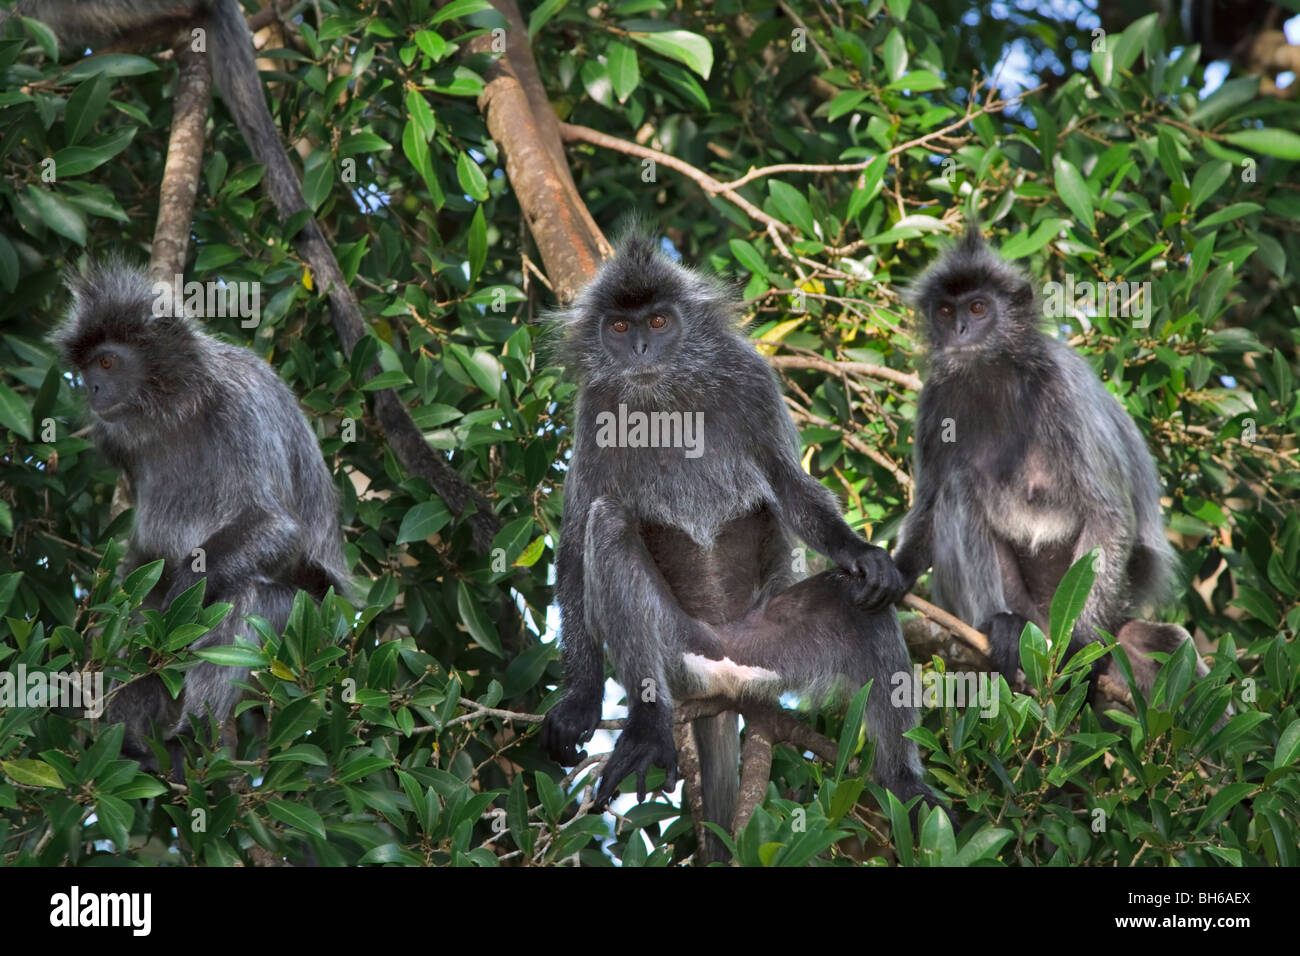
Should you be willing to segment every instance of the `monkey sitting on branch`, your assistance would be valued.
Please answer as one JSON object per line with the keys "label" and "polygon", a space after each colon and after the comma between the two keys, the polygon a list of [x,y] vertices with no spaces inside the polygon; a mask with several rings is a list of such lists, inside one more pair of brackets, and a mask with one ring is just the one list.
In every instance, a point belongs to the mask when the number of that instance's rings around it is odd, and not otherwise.
{"label": "monkey sitting on branch", "polygon": [[[544,718],[541,743],[560,764],[575,765],[600,718],[604,684],[603,642],[627,693],[630,713],[602,776],[594,802],[604,807],[627,775],[636,775],[638,799],[644,799],[646,772],[654,765],[667,771],[665,790],[673,787],[679,762],[673,732],[673,706],[686,698],[773,701],[789,690],[815,701],[847,697],[874,678],[867,704],[867,727],[878,741],[873,774],[901,800],[939,801],[924,782],[916,745],[902,735],[918,723],[915,708],[890,706],[890,677],[911,667],[892,602],[901,594],[902,581],[885,551],[860,539],[845,522],[831,493],[800,467],[798,437],[772,371],[738,327],[737,308],[720,286],[674,263],[647,237],[633,232],[561,320],[563,361],[580,380],[557,561],[557,598],[561,609],[565,694]],[[695,721],[705,818],[730,830],[738,783],[738,732],[735,712]],[[798,537],[839,566],[797,583],[792,568]]]}
{"label": "monkey sitting on branch", "polygon": [[[72,276],[67,283],[72,299],[69,316],[51,336],[66,363],[85,383],[95,445],[108,462],[128,474],[136,509],[124,567],[127,573],[161,557],[163,572],[144,604],[164,611],[178,595],[205,578],[204,603],[229,602],[234,607],[218,625],[191,645],[192,650],[233,644],[236,636],[257,638],[244,617],[259,614],[278,632],[284,628],[299,588],[320,600],[330,588],[343,595],[350,589],[338,516],[337,492],[314,435],[292,392],[257,354],[210,337],[185,315],[154,311],[159,297],[145,272],[112,262]],[[156,674],[136,679],[116,690],[104,719],[125,724],[123,753],[154,769],[157,765],[147,739],[157,733],[171,758],[173,774],[180,779],[184,752],[179,739],[190,734],[190,718],[211,719],[219,732],[234,707],[248,670],[201,662],[186,673],[180,698],[174,700]]]}
{"label": "monkey sitting on branch", "polygon": [[[974,226],[917,281],[912,296],[928,348],[926,377],[917,408],[914,461],[915,497],[893,557],[909,588],[928,567],[935,604],[988,633],[994,666],[1009,679],[1017,673],[1021,633],[1029,620],[1048,633],[1050,602],[1067,569],[1094,548],[1101,548],[1096,581],[1074,628],[1068,654],[1100,639],[1097,628],[1110,632],[1128,652],[1138,686],[1148,695],[1158,670],[1150,652],[1172,653],[1191,636],[1178,625],[1138,619],[1156,610],[1169,595],[1173,554],[1162,527],[1158,474],[1136,424],[1077,353],[1042,330],[1042,314],[1029,280],[990,249]],[[1094,663],[1093,680],[1112,663],[1108,655]]]}

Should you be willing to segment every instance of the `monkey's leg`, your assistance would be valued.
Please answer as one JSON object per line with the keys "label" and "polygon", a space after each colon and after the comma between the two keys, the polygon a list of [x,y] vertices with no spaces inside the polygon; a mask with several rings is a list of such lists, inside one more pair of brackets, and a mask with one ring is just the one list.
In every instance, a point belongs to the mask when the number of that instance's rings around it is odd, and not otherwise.
{"label": "monkey's leg", "polygon": [[864,611],[864,604],[871,599],[870,588],[859,578],[836,568],[793,585],[740,620],[718,628],[725,657],[711,660],[700,654],[687,655],[687,668],[702,692],[773,701],[786,691],[806,695],[818,704],[828,700],[845,700],[869,680],[875,680],[866,707],[867,728],[877,742],[873,776],[904,802],[919,794],[931,805],[939,805],[938,797],[922,782],[923,771],[916,744],[902,735],[919,723],[917,707],[894,704],[890,691],[900,676],[911,684],[911,662],[893,608],[878,612]]}
{"label": "monkey's leg", "polygon": [[991,647],[991,660],[996,670],[1013,683],[1019,664],[1019,642],[1025,626],[1031,620],[1046,632],[1047,624],[1023,577],[1017,555],[1012,545],[994,534],[993,541],[1005,608],[976,626],[988,635]]}
{"label": "monkey's leg", "polygon": [[[168,731],[168,748],[173,758],[173,775],[181,776],[184,750],[178,738],[193,736],[192,723],[203,729],[211,725],[219,737],[242,691],[236,684],[245,680],[249,672],[247,668],[227,667],[204,661],[187,672],[179,702],[180,715]],[[295,591],[283,585],[271,583],[255,583],[222,598],[233,603],[232,610],[218,626],[191,645],[192,650],[233,644],[236,636],[256,640],[256,632],[243,621],[246,615],[255,614],[265,618],[276,631],[283,630],[292,608]]]}
{"label": "monkey's leg", "polygon": [[683,612],[645,546],[638,525],[615,499],[605,497],[594,500],[589,511],[584,552],[584,596],[587,627],[606,643],[629,700],[629,716],[602,777],[595,799],[597,806],[605,806],[625,776],[636,773],[638,800],[645,797],[645,776],[651,765],[666,768],[665,790],[675,787],[677,760],[672,721],[672,690],[681,684],[683,654],[689,651],[720,652],[720,645],[710,627]]}
{"label": "monkey's leg", "polygon": [[[1134,678],[1143,695],[1148,698],[1160,666],[1148,656],[1154,652],[1172,654],[1185,642],[1192,642],[1192,636],[1183,628],[1176,624],[1132,620],[1124,622],[1115,635],[1117,643],[1123,646],[1129,659]],[[1125,680],[1113,658],[1108,658],[1108,670],[1113,678],[1123,684]],[[1196,658],[1196,673],[1199,678],[1209,673],[1209,668],[1197,653]]]}

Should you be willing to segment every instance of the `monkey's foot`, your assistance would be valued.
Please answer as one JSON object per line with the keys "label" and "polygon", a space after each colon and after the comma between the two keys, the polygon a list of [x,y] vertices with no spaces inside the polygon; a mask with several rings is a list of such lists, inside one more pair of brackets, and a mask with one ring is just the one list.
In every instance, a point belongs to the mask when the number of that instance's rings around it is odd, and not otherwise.
{"label": "monkey's foot", "polygon": [[672,731],[671,713],[667,720],[657,719],[647,720],[634,713],[617,740],[614,751],[604,769],[594,801],[595,810],[603,810],[617,793],[619,785],[630,774],[636,773],[638,802],[644,801],[646,796],[645,777],[651,766],[663,767],[667,773],[661,790],[669,793],[677,784],[677,753]]}

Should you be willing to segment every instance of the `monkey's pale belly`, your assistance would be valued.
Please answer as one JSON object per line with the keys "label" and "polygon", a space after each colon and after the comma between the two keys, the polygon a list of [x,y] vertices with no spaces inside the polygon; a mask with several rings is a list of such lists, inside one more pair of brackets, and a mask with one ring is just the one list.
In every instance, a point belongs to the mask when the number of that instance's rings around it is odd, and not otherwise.
{"label": "monkey's pale belly", "polygon": [[1081,516],[1069,508],[1029,503],[1011,494],[995,494],[987,498],[986,519],[990,527],[997,528],[1005,540],[1028,552],[1036,552],[1050,546],[1072,542],[1077,539],[1081,529]]}

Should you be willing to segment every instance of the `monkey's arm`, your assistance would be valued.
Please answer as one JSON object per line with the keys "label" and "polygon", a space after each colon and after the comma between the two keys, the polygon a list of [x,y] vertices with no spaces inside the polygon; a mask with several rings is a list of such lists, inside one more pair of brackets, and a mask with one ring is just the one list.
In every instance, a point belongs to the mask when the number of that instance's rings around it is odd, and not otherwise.
{"label": "monkey's arm", "polygon": [[170,569],[169,583],[164,606],[202,578],[206,578],[205,599],[209,603],[219,600],[258,577],[280,582],[292,574],[298,563],[303,537],[299,523],[284,511],[275,511],[270,506],[248,505],[234,518],[196,546],[202,549],[204,570],[195,570],[196,557],[182,561],[180,568]]}
{"label": "monkey's arm", "polygon": [[917,496],[904,521],[900,542],[893,553],[893,560],[901,576],[905,591],[910,591],[920,576],[929,569],[933,561],[933,544],[934,510],[937,492],[932,482],[918,482]]}
{"label": "monkey's arm", "polygon": [[864,605],[872,610],[894,602],[906,591],[902,577],[886,551],[861,539],[845,521],[831,492],[801,469],[793,456],[777,454],[769,460],[766,472],[774,493],[777,513],[791,531],[816,551],[825,555],[838,566],[864,579]]}
{"label": "monkey's arm", "polygon": [[579,747],[591,737],[600,718],[604,681],[603,651],[599,642],[587,626],[584,590],[585,566],[584,553],[589,499],[582,491],[579,475],[572,473],[566,486],[561,536],[556,556],[556,596],[561,612],[561,638],[565,688],[563,698],[546,713],[540,734],[542,747],[557,762],[565,766],[575,766],[585,756]]}

